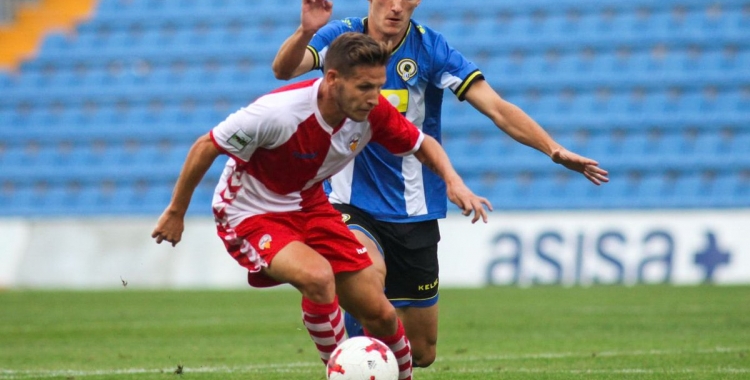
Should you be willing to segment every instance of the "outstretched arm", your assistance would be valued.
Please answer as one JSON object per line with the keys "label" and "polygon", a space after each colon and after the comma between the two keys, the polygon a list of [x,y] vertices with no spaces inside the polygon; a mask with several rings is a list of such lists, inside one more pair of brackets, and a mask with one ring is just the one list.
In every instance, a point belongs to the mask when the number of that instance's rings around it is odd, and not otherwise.
{"label": "outstretched arm", "polygon": [[173,247],[181,240],[181,236],[184,229],[184,217],[195,189],[216,158],[219,156],[220,152],[213,143],[208,133],[198,139],[191,148],[175,185],[170,203],[160,217],[151,235],[159,245],[163,241],[171,242]]}
{"label": "outstretched arm", "polygon": [[272,64],[273,73],[277,79],[288,80],[308,72],[313,69],[314,59],[313,54],[306,49],[315,32],[328,22],[331,16],[333,4],[327,0],[303,0],[302,4],[301,19],[301,24],[297,29],[281,46]]}
{"label": "outstretched arm", "polygon": [[477,196],[466,186],[461,178],[452,166],[446,153],[440,144],[431,136],[425,135],[422,143],[419,149],[415,153],[416,158],[421,162],[427,166],[444,180],[447,186],[447,195],[450,201],[455,204],[461,209],[464,216],[469,216],[474,213],[472,223],[477,222],[481,218],[486,224],[488,219],[487,212],[484,207],[486,205],[489,210],[493,210],[491,203],[486,198]]}
{"label": "outstretched arm", "polygon": [[491,119],[495,125],[517,141],[534,148],[549,156],[554,162],[562,165],[571,170],[581,173],[594,184],[599,185],[603,182],[608,182],[608,172],[598,166],[598,162],[569,151],[556,142],[552,138],[545,130],[520,108],[501,98],[486,81],[481,80],[471,86],[465,96],[467,101],[478,110]]}

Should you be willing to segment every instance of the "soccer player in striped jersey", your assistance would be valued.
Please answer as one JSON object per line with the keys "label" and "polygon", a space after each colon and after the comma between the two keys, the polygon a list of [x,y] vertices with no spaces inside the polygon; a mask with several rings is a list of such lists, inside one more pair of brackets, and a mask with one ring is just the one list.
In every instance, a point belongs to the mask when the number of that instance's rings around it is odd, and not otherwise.
{"label": "soccer player in striped jersey", "polygon": [[[387,80],[382,91],[384,97],[426,134],[440,141],[441,135],[440,117],[443,89],[450,89],[461,101],[465,100],[493,121],[498,128],[519,142],[537,149],[550,157],[552,161],[582,174],[596,185],[608,181],[607,172],[599,167],[597,162],[569,151],[552,139],[543,128],[518,107],[504,100],[490,87],[477,67],[449,45],[441,34],[410,18],[421,0],[369,0],[368,17],[330,21],[333,3],[325,0],[302,0],[301,26],[281,46],[272,65],[278,79],[289,79],[324,66],[332,39],[345,32],[364,33],[392,46],[392,56],[387,69]],[[412,344],[415,366],[429,366],[435,359],[438,319],[438,271],[437,244],[440,237],[437,220],[446,216],[446,184],[412,156],[397,157],[375,144],[368,146],[351,164],[330,181],[329,199],[343,214],[349,227],[368,250],[376,266],[380,268],[386,295],[397,308]],[[357,335],[357,321],[347,316],[347,333]]]}
{"label": "soccer player in striped jersey", "polygon": [[[343,317],[339,305],[359,319],[370,334],[387,344],[396,356],[400,370],[399,379],[411,379],[412,363],[411,350],[401,322],[382,290],[379,278],[365,247],[355,237],[329,202],[322,185],[323,181],[343,168],[370,142],[376,142],[390,152],[402,156],[413,155],[447,182],[450,199],[468,214],[474,213],[474,221],[488,219],[485,207],[492,208],[487,200],[473,194],[456,173],[439,143],[419,130],[382,97],[380,91],[386,80],[385,67],[390,55],[388,46],[360,33],[345,33],[331,44],[323,78],[305,81],[284,87],[264,96],[233,114],[195,142],[189,153],[176,184],[171,201],[159,219],[151,236],[158,242],[179,243],[184,229],[184,218],[194,190],[215,159],[221,154],[230,156],[215,191],[213,207],[218,233],[231,256],[248,271],[248,283],[259,287],[290,283],[302,293],[303,321],[324,362],[328,361],[332,352],[345,338]],[[252,308],[263,305],[249,305],[247,322],[252,322]]]}

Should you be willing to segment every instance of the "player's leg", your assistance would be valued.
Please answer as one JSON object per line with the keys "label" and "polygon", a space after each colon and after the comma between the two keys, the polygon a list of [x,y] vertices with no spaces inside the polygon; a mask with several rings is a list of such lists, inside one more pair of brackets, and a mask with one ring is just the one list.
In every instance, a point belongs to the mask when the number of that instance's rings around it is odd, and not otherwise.
{"label": "player's leg", "polygon": [[378,227],[384,246],[387,271],[386,280],[386,295],[396,309],[403,322],[412,347],[413,363],[415,367],[428,367],[435,361],[438,335],[438,304],[439,269],[437,253],[437,243],[439,239],[439,230],[436,220],[406,224],[384,223]]}
{"label": "player's leg", "polygon": [[324,211],[320,212],[321,217],[308,224],[307,243],[327,258],[335,274],[336,290],[341,305],[361,322],[370,335],[380,339],[392,350],[398,361],[400,370],[399,379],[411,379],[411,350],[402,325],[396,314],[395,309],[387,299],[382,289],[382,275],[374,268],[365,248],[342,221],[340,214],[331,208],[330,213],[338,217],[330,219]]}
{"label": "player's leg", "polygon": [[302,307],[304,323],[320,354],[321,359],[326,362],[337,345],[345,339],[343,320],[335,293],[335,283],[333,271],[329,262],[311,247],[303,243],[305,228],[300,226],[302,217],[297,213],[279,213],[262,215],[249,218],[233,229],[228,229],[218,226],[219,234],[226,245],[228,251],[239,264],[248,269],[248,282],[254,286],[273,286],[282,283],[289,283],[296,287],[303,295]]}
{"label": "player's leg", "polygon": [[369,257],[372,261],[372,267],[378,275],[377,277],[381,290],[385,285],[386,267],[382,250],[370,232],[355,228],[350,228],[350,229],[360,243],[367,248]]}
{"label": "player's leg", "polygon": [[280,250],[274,257],[267,267],[263,269],[265,274],[282,283],[289,283],[299,290],[305,298],[313,302],[321,304],[333,302],[335,297],[335,284],[333,271],[328,261],[314,250],[300,241],[293,241]]}
{"label": "player's leg", "polygon": [[[374,268],[378,272],[381,288],[385,287],[384,286],[386,270],[382,249],[378,240],[374,225],[375,221],[366,213],[353,206],[344,204],[333,205],[336,210],[342,213],[342,220],[349,228],[360,243],[366,247]],[[360,336],[364,336],[364,330],[361,323],[351,314],[346,311],[344,312],[346,332],[349,337]]]}
{"label": "player's leg", "polygon": [[249,277],[261,277],[260,281],[254,281],[249,278],[250,285],[256,283],[273,285],[274,282],[291,284],[299,290],[305,298],[316,303],[329,303],[335,300],[335,285],[334,274],[330,262],[311,246],[305,243],[307,213],[289,212],[258,215],[245,219],[235,228],[227,228],[217,224],[218,232],[231,256],[250,272]]}
{"label": "player's leg", "polygon": [[377,286],[378,274],[373,268],[367,268],[357,272],[336,273],[336,289],[342,307],[359,320],[368,332],[376,336],[394,334],[397,316],[395,309],[385,296],[381,288]]}
{"label": "player's leg", "polygon": [[438,303],[427,307],[402,307],[395,309],[403,324],[412,348],[413,362],[414,367],[427,367],[435,361],[438,333]]}
{"label": "player's leg", "polygon": [[336,273],[336,288],[342,306],[358,320],[362,323],[367,335],[375,337],[387,345],[393,352],[399,365],[399,380],[411,380],[412,364],[411,348],[402,323],[398,318],[394,307],[387,299],[378,284],[378,273],[372,266],[357,272]]}
{"label": "player's leg", "polygon": [[334,274],[328,261],[317,252],[303,243],[294,241],[289,244],[277,253],[268,267],[264,269],[264,273],[278,281],[291,284],[302,293],[302,316],[303,322],[320,355],[322,362],[327,363],[333,350],[345,339],[343,317],[335,293]]}
{"label": "player's leg", "polygon": [[[383,257],[379,247],[371,235],[364,232],[358,229],[352,229],[353,234],[357,237],[358,241],[367,248],[369,256],[373,263],[373,267],[378,274],[378,279],[381,290],[384,286],[386,269]],[[345,326],[348,337],[365,336],[362,324],[351,314],[345,311],[344,313],[345,319]]]}

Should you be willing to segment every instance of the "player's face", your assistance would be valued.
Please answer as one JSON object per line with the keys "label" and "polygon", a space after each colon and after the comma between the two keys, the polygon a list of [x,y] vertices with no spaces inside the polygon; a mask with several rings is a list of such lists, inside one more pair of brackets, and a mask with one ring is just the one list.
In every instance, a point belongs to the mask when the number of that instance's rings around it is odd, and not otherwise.
{"label": "player's face", "polygon": [[372,110],[378,103],[380,91],[386,80],[386,70],[385,66],[360,66],[355,68],[353,74],[349,77],[338,76],[335,85],[336,102],[341,112],[348,118],[358,122],[365,121]]}
{"label": "player's face", "polygon": [[370,7],[368,19],[368,28],[374,29],[374,31],[386,37],[399,37],[405,32],[414,11],[419,4],[421,0],[370,0]]}

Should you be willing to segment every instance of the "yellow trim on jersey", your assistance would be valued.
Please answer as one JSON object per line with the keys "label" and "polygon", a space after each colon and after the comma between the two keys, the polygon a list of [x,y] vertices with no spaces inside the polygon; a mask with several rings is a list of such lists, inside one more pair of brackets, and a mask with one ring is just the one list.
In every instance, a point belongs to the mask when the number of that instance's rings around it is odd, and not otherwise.
{"label": "yellow trim on jersey", "polygon": [[477,77],[482,75],[482,73],[478,70],[476,70],[467,77],[463,82],[456,93],[456,95],[459,99],[463,99],[464,95],[465,96],[464,92],[467,90],[470,85]]}
{"label": "yellow trim on jersey", "polygon": [[320,60],[318,52],[312,46],[308,45],[307,48],[312,54],[314,60],[312,70],[320,68]]}
{"label": "yellow trim on jersey", "polygon": [[[399,112],[403,113],[407,111],[409,100],[409,93],[408,89],[398,89],[394,90],[386,89],[382,89],[380,94],[393,105]],[[394,104],[394,99],[398,99],[398,103]]]}
{"label": "yellow trim on jersey", "polygon": [[391,54],[393,55],[396,51],[398,51],[400,47],[404,45],[406,40],[410,33],[413,25],[410,20],[410,22],[409,26],[404,36],[400,42],[395,49],[394,48]]}

